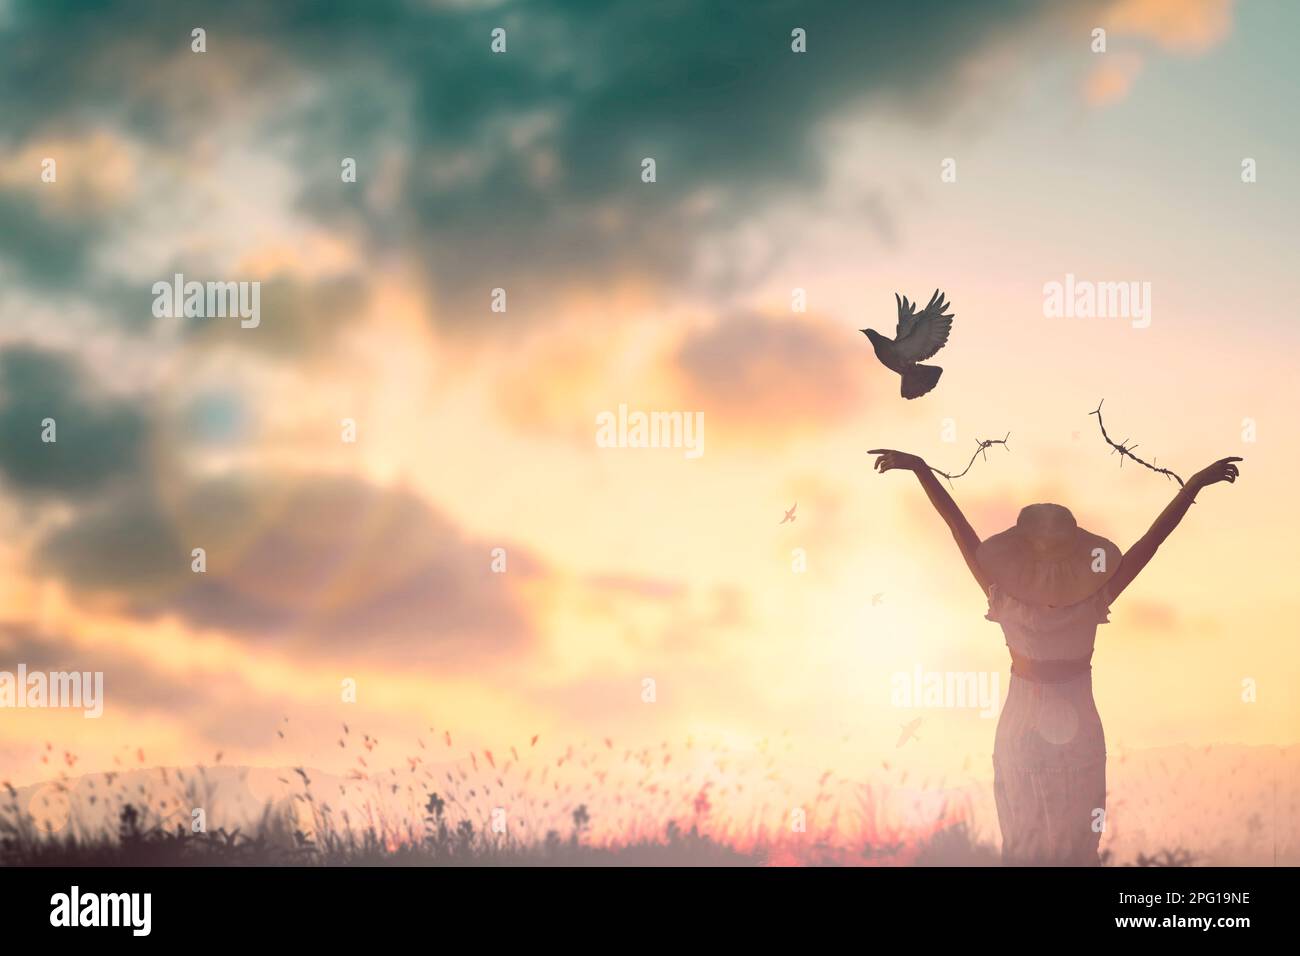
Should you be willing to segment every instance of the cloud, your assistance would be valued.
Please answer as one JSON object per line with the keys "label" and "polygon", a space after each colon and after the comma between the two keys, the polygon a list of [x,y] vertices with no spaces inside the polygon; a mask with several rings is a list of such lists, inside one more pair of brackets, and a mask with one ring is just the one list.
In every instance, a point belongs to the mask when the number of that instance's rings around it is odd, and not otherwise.
{"label": "cloud", "polygon": [[1085,82],[1084,97],[1089,106],[1101,108],[1123,100],[1129,93],[1144,64],[1143,58],[1132,54],[1113,53],[1108,55],[1091,70]]}
{"label": "cloud", "polygon": [[0,191],[0,265],[7,264],[24,281],[42,289],[61,288],[74,284],[89,269],[94,248],[103,234],[102,224],[94,219],[52,215],[36,196],[27,191]]}
{"label": "cloud", "polygon": [[[174,493],[142,488],[97,503],[40,542],[34,561],[37,572],[57,575],[78,594],[144,618],[173,613],[195,626],[223,629],[266,645],[286,644],[327,655],[388,655],[399,660],[454,660],[471,653],[480,661],[495,652],[525,648],[533,634],[522,589],[542,572],[539,564],[528,552],[508,546],[508,573],[496,574],[490,568],[494,544],[470,538],[416,496],[399,488],[382,488],[354,478],[311,473],[242,475],[201,481]],[[191,551],[198,546],[206,550],[207,573],[191,571]]]}
{"label": "cloud", "polygon": [[1117,35],[1141,37],[1152,40],[1167,51],[1188,54],[1202,53],[1218,44],[1232,32],[1234,0],[1116,0],[1103,18],[1109,29]]}
{"label": "cloud", "polygon": [[602,592],[622,594],[653,602],[669,602],[682,598],[686,593],[686,586],[680,581],[667,579],[615,574],[590,575],[586,581],[587,585]]}
{"label": "cloud", "polygon": [[[1232,14],[1234,0],[1115,0],[1099,19],[1110,36],[1152,41],[1163,51],[1183,55],[1199,55],[1218,45],[1231,33],[1233,21]],[[1088,74],[1084,86],[1084,98],[1088,105],[1101,108],[1125,99],[1145,65],[1145,55],[1132,51],[1108,51]]]}
{"label": "cloud", "polygon": [[1170,603],[1157,600],[1135,599],[1123,599],[1121,604],[1122,620],[1136,631],[1146,634],[1157,633],[1166,634],[1177,630],[1180,624],[1180,615],[1177,607]]}
{"label": "cloud", "polygon": [[[170,157],[194,155],[221,122],[231,121],[245,138],[291,159],[302,177],[297,207],[333,229],[354,233],[378,257],[397,251],[422,263],[444,324],[468,328],[494,286],[510,287],[515,318],[545,317],[558,287],[604,283],[621,275],[681,283],[692,278],[695,241],[736,227],[777,192],[817,188],[825,173],[815,134],[825,118],[873,103],[923,124],[973,94],[960,70],[981,48],[1053,11],[1049,2],[932,0],[887,5],[739,0],[710,4],[620,2],[594,9],[555,0],[468,6],[377,0],[358,5],[155,0],[128,5],[31,2],[13,3],[8,28],[0,31],[0,77],[13,103],[0,120],[0,138],[23,142],[49,127],[110,126]],[[356,157],[362,179],[353,187],[340,181],[339,160]],[[190,32],[199,23],[207,32],[208,53],[190,52]],[[490,52],[490,31],[507,29],[507,53]],[[808,53],[790,51],[793,28],[807,30]],[[657,183],[640,182],[643,158],[658,162]],[[376,190],[373,176],[395,181]]]}
{"label": "cloud", "polygon": [[709,328],[687,335],[675,355],[675,366],[683,381],[687,399],[717,419],[728,431],[770,435],[829,426],[861,407],[868,362],[875,362],[861,335],[804,315],[788,319],[746,313],[728,315]]}
{"label": "cloud", "polygon": [[104,714],[111,717],[126,709],[138,715],[155,715],[184,720],[188,727],[216,745],[252,745],[265,743],[271,728],[278,724],[283,703],[264,699],[253,687],[232,673],[205,672],[202,679],[181,679],[160,669],[146,657],[118,648],[89,647],[19,620],[0,621],[0,668],[11,669],[23,663],[29,672],[96,672],[104,674]]}
{"label": "cloud", "polygon": [[[32,498],[67,497],[77,499],[99,494],[115,483],[141,476],[148,435],[148,419],[142,403],[104,394],[83,378],[83,370],[70,355],[23,345],[0,350],[0,472],[10,490]],[[53,418],[55,442],[42,441],[43,421]]]}
{"label": "cloud", "polygon": [[[259,305],[260,320],[255,332],[242,328],[240,321],[217,319],[190,320],[185,328],[190,338],[206,345],[225,344],[254,350],[263,356],[294,357],[312,353],[331,343],[347,322],[357,319],[367,303],[370,292],[367,280],[356,274],[308,280],[282,274],[261,282]],[[152,306],[150,298],[143,303],[146,310]],[[187,279],[198,278],[196,274],[186,274]]]}
{"label": "cloud", "polygon": [[[19,152],[0,158],[0,188],[39,197],[66,218],[89,212],[97,216],[109,214],[119,204],[130,197],[139,174],[139,158],[134,153],[131,144],[116,132],[102,127],[32,139]],[[55,159],[53,182],[43,181],[46,159]]]}

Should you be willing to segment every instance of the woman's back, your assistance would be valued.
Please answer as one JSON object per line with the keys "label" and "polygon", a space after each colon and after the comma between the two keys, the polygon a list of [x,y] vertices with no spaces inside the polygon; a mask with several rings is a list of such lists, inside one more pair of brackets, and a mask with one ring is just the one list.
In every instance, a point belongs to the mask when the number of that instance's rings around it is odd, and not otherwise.
{"label": "woman's back", "polygon": [[1090,662],[1098,624],[1107,623],[1108,606],[1103,591],[1074,605],[1058,608],[1030,605],[991,586],[988,619],[1000,623],[1013,658],[1012,673],[995,740],[994,761],[1005,767],[1036,768],[1082,767],[1105,759],[1105,737],[1092,695]]}

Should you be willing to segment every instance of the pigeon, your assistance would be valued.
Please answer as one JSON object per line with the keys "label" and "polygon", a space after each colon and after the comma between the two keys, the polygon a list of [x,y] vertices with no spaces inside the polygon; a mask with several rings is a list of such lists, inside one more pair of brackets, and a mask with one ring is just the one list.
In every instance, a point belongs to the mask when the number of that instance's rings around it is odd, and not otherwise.
{"label": "pigeon", "polygon": [[922,719],[918,717],[907,724],[901,726],[902,732],[898,740],[896,747],[901,747],[911,739],[920,740],[915,734],[921,723]]}
{"label": "pigeon", "polygon": [[782,524],[796,520],[795,510],[797,507],[797,502],[792,508],[785,512],[785,516],[779,524]]}
{"label": "pigeon", "polygon": [[936,354],[946,343],[951,329],[953,314],[944,314],[949,305],[937,289],[923,312],[916,314],[916,304],[896,295],[898,306],[898,321],[895,338],[891,340],[870,328],[861,330],[871,342],[876,356],[885,367],[901,375],[901,394],[906,399],[914,399],[931,391],[936,385],[943,371],[940,367],[917,364]]}

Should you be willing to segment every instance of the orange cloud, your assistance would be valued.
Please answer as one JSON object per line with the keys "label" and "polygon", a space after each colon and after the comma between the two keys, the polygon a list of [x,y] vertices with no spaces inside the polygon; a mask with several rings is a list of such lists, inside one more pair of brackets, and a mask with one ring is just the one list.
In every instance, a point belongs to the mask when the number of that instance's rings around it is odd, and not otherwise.
{"label": "orange cloud", "polygon": [[1089,74],[1084,85],[1084,98],[1088,105],[1094,107],[1104,107],[1124,99],[1129,93],[1136,78],[1143,66],[1143,59],[1137,55],[1107,54],[1099,64]]}
{"label": "orange cloud", "polygon": [[1167,51],[1188,54],[1202,53],[1216,45],[1228,36],[1232,28],[1232,15],[1234,0],[1117,0],[1104,19],[1108,29],[1113,34],[1139,37],[1152,40]]}
{"label": "orange cloud", "polygon": [[[1185,55],[1194,55],[1204,53],[1225,39],[1231,33],[1233,0],[1116,0],[1100,21],[1111,37],[1129,37],[1153,42],[1167,52]],[[1106,107],[1123,99],[1129,94],[1145,60],[1140,54],[1129,52],[1108,52],[1100,57],[1100,62],[1088,74],[1083,90],[1085,101],[1091,107]]]}
{"label": "orange cloud", "polygon": [[676,355],[676,368],[691,403],[716,415],[729,431],[767,436],[829,427],[862,406],[865,375],[874,360],[857,332],[848,332],[807,315],[794,319],[739,314],[728,316],[707,329],[687,335]]}
{"label": "orange cloud", "polygon": [[1126,621],[1130,624],[1134,631],[1141,634],[1168,633],[1175,630],[1181,620],[1176,605],[1165,601],[1148,599],[1134,599],[1126,603],[1125,612]]}
{"label": "orange cloud", "polygon": [[[46,200],[51,208],[69,218],[104,213],[131,200],[135,192],[139,176],[138,151],[132,142],[108,127],[96,127],[84,132],[54,132],[33,138],[0,163],[0,187],[25,190]],[[43,182],[44,161],[54,160],[56,178],[54,182]]]}

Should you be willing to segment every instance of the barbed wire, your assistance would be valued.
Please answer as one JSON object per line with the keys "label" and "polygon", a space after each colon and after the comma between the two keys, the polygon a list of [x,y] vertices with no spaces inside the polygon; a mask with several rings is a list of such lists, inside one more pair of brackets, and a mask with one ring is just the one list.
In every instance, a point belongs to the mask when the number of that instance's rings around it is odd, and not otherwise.
{"label": "barbed wire", "polygon": [[952,480],[964,476],[970,469],[977,458],[983,456],[987,460],[986,451],[990,446],[1000,444],[1009,451],[1007,443],[1010,433],[1008,432],[1004,438],[999,440],[990,439],[982,440],[977,439],[977,449],[965,468],[957,474],[950,474],[932,466],[928,466],[932,471],[948,480],[950,484]]}
{"label": "barbed wire", "polygon": [[1110,438],[1105,429],[1101,413],[1104,398],[1090,415],[1095,415],[1098,419],[1099,426],[1104,439],[1112,448],[1112,454],[1118,451],[1121,456],[1120,467],[1125,457],[1129,458],[1157,473],[1165,475],[1167,479],[1176,480],[1180,487],[1184,486],[1184,480],[1170,469],[1159,467],[1133,454],[1132,449],[1138,447],[1137,443],[1130,445],[1127,438],[1121,442],[1117,443]]}

